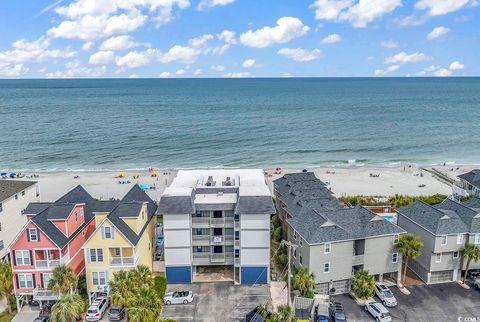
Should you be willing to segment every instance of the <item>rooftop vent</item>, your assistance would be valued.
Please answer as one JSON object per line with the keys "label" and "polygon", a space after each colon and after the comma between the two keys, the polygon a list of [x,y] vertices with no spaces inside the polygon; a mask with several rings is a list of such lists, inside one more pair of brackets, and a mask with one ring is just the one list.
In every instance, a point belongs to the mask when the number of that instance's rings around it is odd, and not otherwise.
{"label": "rooftop vent", "polygon": [[205,185],[208,186],[213,186],[214,184],[213,177],[211,176],[209,176]]}
{"label": "rooftop vent", "polygon": [[232,184],[231,178],[230,177],[226,177],[225,186],[231,186]]}

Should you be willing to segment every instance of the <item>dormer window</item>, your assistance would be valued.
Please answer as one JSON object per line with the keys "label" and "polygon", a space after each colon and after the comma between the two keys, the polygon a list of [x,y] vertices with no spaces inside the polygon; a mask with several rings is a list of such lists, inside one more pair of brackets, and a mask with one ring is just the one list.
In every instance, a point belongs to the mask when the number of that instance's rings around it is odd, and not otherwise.
{"label": "dormer window", "polygon": [[37,241],[39,240],[38,231],[36,228],[31,228],[29,229],[28,230],[28,241]]}
{"label": "dormer window", "polygon": [[103,239],[113,239],[114,237],[114,231],[113,227],[109,226],[104,226],[102,232],[103,230]]}

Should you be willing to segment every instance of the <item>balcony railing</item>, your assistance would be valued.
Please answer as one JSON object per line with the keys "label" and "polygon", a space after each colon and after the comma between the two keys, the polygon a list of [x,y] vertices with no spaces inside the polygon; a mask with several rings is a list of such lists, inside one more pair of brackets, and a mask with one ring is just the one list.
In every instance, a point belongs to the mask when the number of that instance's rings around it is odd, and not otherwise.
{"label": "balcony railing", "polygon": [[234,227],[237,229],[240,229],[240,222],[239,221],[235,221],[234,223]]}
{"label": "balcony railing", "polygon": [[234,264],[237,265],[241,264],[240,263],[240,258],[235,258],[234,260]]}
{"label": "balcony railing", "polygon": [[210,224],[210,218],[208,217],[193,217],[192,220],[192,225],[206,225]]}
{"label": "balcony railing", "polygon": [[210,235],[192,235],[193,242],[194,241],[209,241],[210,239]]}
{"label": "balcony railing", "polygon": [[211,236],[211,242],[214,243],[221,243],[225,241],[224,236],[222,235],[218,236]]}
{"label": "balcony railing", "polygon": [[210,252],[194,252],[193,254],[193,258],[194,260],[198,260],[209,259],[210,257]]}
{"label": "balcony railing", "polygon": [[55,259],[51,260],[35,260],[35,264],[36,268],[43,268],[41,269],[48,268],[54,268],[60,266],[60,259]]}
{"label": "balcony railing", "polygon": [[360,265],[364,263],[364,255],[354,255],[353,258],[352,262],[352,266]]}
{"label": "balcony railing", "polygon": [[225,225],[225,218],[211,218],[210,223],[212,225]]}
{"label": "balcony railing", "polygon": [[233,217],[226,217],[225,220],[225,225],[229,227],[233,227],[234,223],[234,221]]}
{"label": "balcony railing", "polygon": [[111,257],[110,260],[110,266],[134,266],[137,258],[136,256],[131,256],[129,257]]}
{"label": "balcony railing", "polygon": [[235,240],[234,245],[236,247],[240,247],[240,240]]}
{"label": "balcony railing", "polygon": [[211,262],[224,262],[225,260],[225,253],[212,253],[211,256]]}

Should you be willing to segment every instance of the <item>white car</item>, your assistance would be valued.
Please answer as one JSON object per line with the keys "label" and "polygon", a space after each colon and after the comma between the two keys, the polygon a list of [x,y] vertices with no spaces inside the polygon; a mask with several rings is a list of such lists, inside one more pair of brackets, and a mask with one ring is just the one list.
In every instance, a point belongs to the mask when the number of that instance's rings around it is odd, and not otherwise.
{"label": "white car", "polygon": [[88,321],[98,321],[102,319],[108,307],[109,303],[108,304],[108,299],[104,297],[100,297],[100,298],[95,299],[89,307],[87,311],[86,317],[85,320]]}
{"label": "white car", "polygon": [[191,291],[176,291],[174,292],[166,293],[164,297],[164,302],[166,305],[175,304],[187,304],[192,302],[193,300],[193,292]]}
{"label": "white car", "polygon": [[390,314],[386,308],[381,304],[377,302],[373,301],[366,303],[364,309],[368,312],[374,317],[377,322],[388,322],[392,321]]}
{"label": "white car", "polygon": [[382,283],[378,282],[375,286],[375,292],[378,298],[382,301],[383,305],[387,306],[388,307],[393,307],[397,306],[397,301],[392,291],[386,286]]}

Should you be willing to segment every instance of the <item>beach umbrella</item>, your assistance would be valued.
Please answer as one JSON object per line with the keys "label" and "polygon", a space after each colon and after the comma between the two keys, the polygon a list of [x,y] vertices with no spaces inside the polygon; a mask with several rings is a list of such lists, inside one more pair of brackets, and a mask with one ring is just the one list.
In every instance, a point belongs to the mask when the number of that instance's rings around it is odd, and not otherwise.
{"label": "beach umbrella", "polygon": [[145,190],[150,189],[150,185],[146,184],[141,184],[139,185],[140,189]]}
{"label": "beach umbrella", "polygon": [[11,172],[10,174],[10,178],[15,178],[16,174],[15,172]]}
{"label": "beach umbrella", "polygon": [[156,171],[151,171],[151,173],[150,173],[152,177],[156,177],[158,174],[158,172]]}
{"label": "beach umbrella", "polygon": [[7,173],[5,172],[1,172],[1,174],[0,174],[2,177],[6,177],[7,175]]}
{"label": "beach umbrella", "polygon": [[126,175],[125,174],[124,172],[118,172],[117,175],[117,177],[122,178]]}

